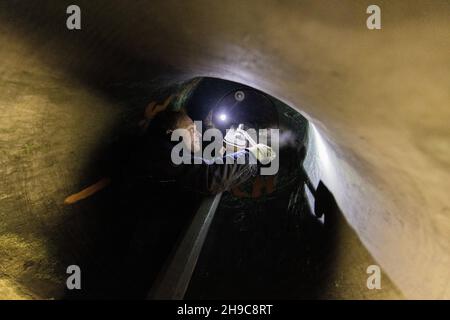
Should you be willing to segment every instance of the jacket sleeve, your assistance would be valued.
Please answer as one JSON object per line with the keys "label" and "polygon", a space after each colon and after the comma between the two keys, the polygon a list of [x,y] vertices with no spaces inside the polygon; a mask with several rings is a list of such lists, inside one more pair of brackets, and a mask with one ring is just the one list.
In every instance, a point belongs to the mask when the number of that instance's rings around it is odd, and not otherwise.
{"label": "jacket sleeve", "polygon": [[[179,183],[184,187],[205,194],[216,194],[230,189],[243,183],[258,174],[258,165],[256,160],[249,161],[253,155],[247,150],[243,150],[238,152],[227,155],[222,158],[221,164],[214,160],[209,161],[201,158],[202,164],[183,165],[183,172],[179,177]],[[227,158],[231,157],[232,163],[227,165]],[[239,162],[244,160],[246,164],[239,164]],[[243,157],[245,159],[238,159]]]}

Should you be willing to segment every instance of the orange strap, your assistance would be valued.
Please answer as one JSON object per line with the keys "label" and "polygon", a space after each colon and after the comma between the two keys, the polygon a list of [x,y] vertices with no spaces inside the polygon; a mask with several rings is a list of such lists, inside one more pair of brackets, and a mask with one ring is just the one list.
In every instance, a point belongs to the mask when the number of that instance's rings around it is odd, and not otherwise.
{"label": "orange strap", "polygon": [[102,178],[101,180],[77,193],[73,194],[69,196],[64,200],[64,204],[68,205],[73,204],[92,195],[101,190],[107,186],[111,183],[111,179],[109,178]]}

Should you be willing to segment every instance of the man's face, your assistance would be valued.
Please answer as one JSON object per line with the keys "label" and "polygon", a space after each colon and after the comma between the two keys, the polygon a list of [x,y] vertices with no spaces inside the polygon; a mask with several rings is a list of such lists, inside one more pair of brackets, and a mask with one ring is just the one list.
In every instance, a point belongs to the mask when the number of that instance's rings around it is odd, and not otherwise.
{"label": "man's face", "polygon": [[186,116],[180,123],[178,127],[178,128],[187,130],[188,134],[184,137],[184,141],[186,145],[186,146],[190,151],[194,153],[197,152],[201,150],[201,141],[200,139],[201,135],[197,130],[195,124],[190,117]]}

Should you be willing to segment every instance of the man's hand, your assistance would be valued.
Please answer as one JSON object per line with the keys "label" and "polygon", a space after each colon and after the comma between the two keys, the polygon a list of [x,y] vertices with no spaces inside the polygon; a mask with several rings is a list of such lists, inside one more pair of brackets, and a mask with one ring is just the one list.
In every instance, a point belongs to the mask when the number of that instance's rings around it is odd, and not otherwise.
{"label": "man's hand", "polygon": [[258,144],[249,148],[248,149],[255,157],[260,163],[264,165],[269,163],[273,160],[275,159],[276,155],[272,148],[264,144]]}

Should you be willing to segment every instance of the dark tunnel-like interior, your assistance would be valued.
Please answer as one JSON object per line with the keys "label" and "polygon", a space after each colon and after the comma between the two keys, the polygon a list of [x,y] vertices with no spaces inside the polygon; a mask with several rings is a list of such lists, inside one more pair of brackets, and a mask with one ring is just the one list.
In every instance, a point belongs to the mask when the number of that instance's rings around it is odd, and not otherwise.
{"label": "dark tunnel-like interior", "polygon": [[[222,197],[184,296],[189,299],[239,298],[310,299],[335,297],[336,293],[329,291],[329,282],[337,283],[332,271],[339,247],[339,234],[342,227],[348,235],[354,233],[344,219],[331,193],[321,182],[316,191],[305,170],[304,163],[308,145],[308,120],[292,108],[265,93],[242,84],[215,78],[200,78],[159,86],[156,82],[148,95],[155,103],[133,103],[121,113],[121,119],[92,153],[75,188],[75,192],[107,178],[106,187],[73,203],[65,205],[75,215],[57,227],[66,230],[58,239],[58,258],[71,265],[83,266],[83,290],[66,290],[61,299],[146,299],[165,271],[205,196],[167,183],[140,178],[126,179],[122,177],[134,169],[152,165],[140,161],[146,158],[142,149],[146,147],[140,139],[145,128],[153,126],[145,117],[150,105],[165,105],[168,110],[183,109],[193,120],[221,128],[243,123],[252,128],[280,128],[279,170],[276,175],[257,176],[225,192]],[[113,88],[128,97],[135,88],[144,83],[127,83]],[[366,263],[372,259],[355,234],[351,245],[364,253]],[[243,92],[248,102],[230,107],[230,99],[235,102],[235,92]],[[214,118],[220,111],[231,115],[226,124]],[[308,203],[306,190],[308,186],[314,194],[315,202]],[[32,285],[31,289],[46,294],[41,288]]]}
{"label": "dark tunnel-like interior", "polygon": [[[390,14],[386,14],[387,27],[377,34],[358,29],[366,4],[355,2],[287,1],[282,7],[277,1],[213,3],[195,0],[183,4],[173,1],[76,1],[82,12],[82,30],[68,31],[66,8],[72,2],[47,0],[35,2],[9,0],[0,2],[0,299],[398,299],[448,296],[448,157],[448,77],[444,73],[449,45],[444,40],[448,25],[444,0],[424,5],[428,10],[405,9],[405,4],[381,1]],[[252,176],[222,189],[194,174],[182,183],[163,174],[171,155],[165,152],[177,142],[154,143],[158,123],[179,125],[182,121],[163,117],[171,113],[192,119],[199,135],[214,127],[225,136],[230,128],[277,129],[263,134],[280,164],[275,174]],[[69,266],[78,266],[81,271],[81,290],[68,286]],[[382,287],[374,290],[368,285],[369,269],[374,266],[381,270]],[[257,158],[257,170],[270,168],[258,159],[261,150],[247,147],[238,151]],[[171,126],[164,134],[165,138],[177,128]],[[413,16],[421,27],[411,28]]]}

